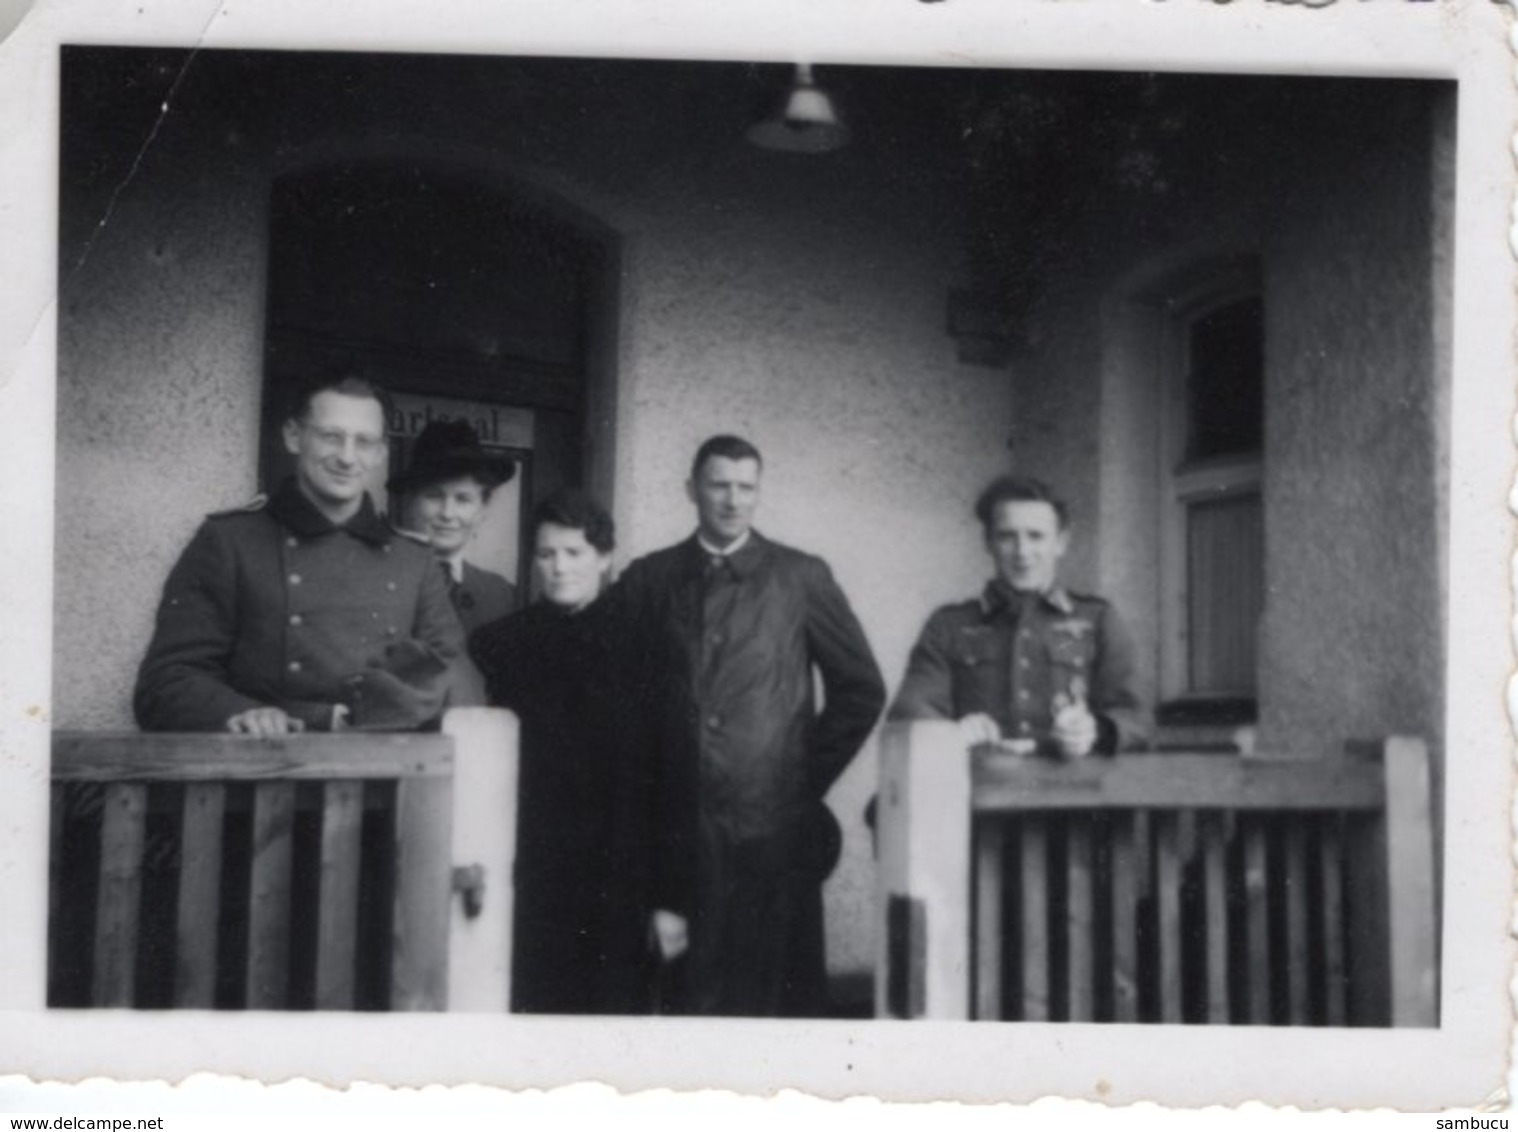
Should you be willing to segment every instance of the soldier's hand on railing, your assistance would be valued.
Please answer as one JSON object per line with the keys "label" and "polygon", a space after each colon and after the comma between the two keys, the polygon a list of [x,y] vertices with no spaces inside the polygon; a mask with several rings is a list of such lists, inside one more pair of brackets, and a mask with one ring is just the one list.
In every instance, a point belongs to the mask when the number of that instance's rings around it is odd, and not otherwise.
{"label": "soldier's hand on railing", "polygon": [[290,716],[280,708],[267,706],[245,710],[230,717],[226,723],[226,729],[231,732],[263,737],[301,732],[305,726],[303,720]]}
{"label": "soldier's hand on railing", "polygon": [[684,954],[689,947],[688,924],[686,917],[665,909],[657,909],[651,915],[649,932],[651,948],[663,962],[671,962]]}
{"label": "soldier's hand on railing", "polygon": [[1070,699],[1062,695],[1056,695],[1054,705],[1055,710],[1052,727],[1052,736],[1057,747],[1065,757],[1086,757],[1095,747],[1098,736],[1098,724],[1083,698]]}
{"label": "soldier's hand on railing", "polygon": [[988,713],[978,712],[963,716],[958,722],[959,732],[966,745],[973,748],[984,744],[998,744],[1002,738],[1000,726]]}

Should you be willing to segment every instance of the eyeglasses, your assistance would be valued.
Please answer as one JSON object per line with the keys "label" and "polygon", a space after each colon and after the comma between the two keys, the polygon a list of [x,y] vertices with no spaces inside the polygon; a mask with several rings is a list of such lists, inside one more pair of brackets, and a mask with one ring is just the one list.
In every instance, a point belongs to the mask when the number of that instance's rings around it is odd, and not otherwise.
{"label": "eyeglasses", "polygon": [[351,439],[354,449],[360,457],[368,458],[376,456],[385,449],[387,442],[386,437],[361,434],[351,434],[337,429],[322,429],[307,425],[303,425],[315,439],[318,445],[327,451],[341,451],[346,449]]}

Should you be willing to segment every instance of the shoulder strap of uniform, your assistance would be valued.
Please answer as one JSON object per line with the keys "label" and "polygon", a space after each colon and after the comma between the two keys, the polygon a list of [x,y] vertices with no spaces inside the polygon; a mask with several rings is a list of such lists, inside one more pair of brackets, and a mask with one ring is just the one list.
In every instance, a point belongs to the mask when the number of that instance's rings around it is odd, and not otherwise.
{"label": "shoulder strap of uniform", "polygon": [[1111,603],[1106,598],[1096,595],[1083,593],[1072,591],[1067,591],[1072,601],[1099,606],[1107,606]]}
{"label": "shoulder strap of uniform", "polygon": [[426,535],[418,532],[392,525],[390,529],[395,534],[425,547],[430,547],[430,540]]}
{"label": "shoulder strap of uniform", "polygon": [[268,503],[268,496],[260,492],[246,503],[241,506],[213,512],[208,514],[208,518],[215,519],[263,511]]}

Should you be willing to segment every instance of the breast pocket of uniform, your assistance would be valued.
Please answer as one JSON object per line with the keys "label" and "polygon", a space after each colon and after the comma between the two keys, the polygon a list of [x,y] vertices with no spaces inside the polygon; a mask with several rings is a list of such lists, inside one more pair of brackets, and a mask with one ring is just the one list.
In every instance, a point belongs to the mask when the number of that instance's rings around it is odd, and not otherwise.
{"label": "breast pocket of uniform", "polygon": [[956,634],[952,657],[953,672],[951,682],[954,714],[960,716],[974,712],[995,712],[1005,699],[1006,675],[1010,646],[1006,635],[986,626],[964,627]]}
{"label": "breast pocket of uniform", "polygon": [[1008,644],[1003,634],[996,633],[991,627],[973,626],[960,629],[955,637],[953,658],[956,668],[974,669],[994,665],[1008,655]]}
{"label": "breast pocket of uniform", "polygon": [[1054,669],[1062,671],[1069,677],[1087,678],[1094,662],[1096,645],[1094,627],[1088,622],[1073,620],[1053,625],[1046,644],[1048,659]]}

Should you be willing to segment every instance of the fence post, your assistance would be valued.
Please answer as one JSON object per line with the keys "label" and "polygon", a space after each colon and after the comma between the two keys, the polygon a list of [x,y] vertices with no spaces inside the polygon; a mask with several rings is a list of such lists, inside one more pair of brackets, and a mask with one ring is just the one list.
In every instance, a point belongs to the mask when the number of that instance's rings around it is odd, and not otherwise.
{"label": "fence post", "polygon": [[[459,885],[481,882],[473,897],[457,891],[450,902],[449,983],[449,1012],[503,1012],[509,1009],[514,890],[513,877],[517,826],[518,720],[504,709],[472,707],[451,709],[445,716],[443,731],[455,740],[454,779],[453,862]],[[477,896],[479,902],[474,915],[466,904]]]}
{"label": "fence post", "polygon": [[876,982],[876,1012],[879,1017],[958,1019],[970,1018],[970,934],[972,826],[971,759],[956,725],[945,720],[888,725],[882,735],[878,817],[880,924]]}
{"label": "fence post", "polygon": [[1391,737],[1383,748],[1386,779],[1386,869],[1390,879],[1388,918],[1391,976],[1391,1025],[1431,1027],[1439,1025],[1437,926],[1434,910],[1433,845],[1430,804],[1429,761],[1426,745],[1417,738]]}

